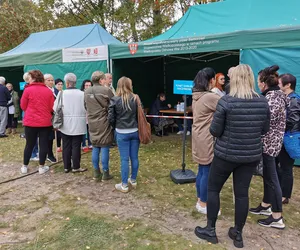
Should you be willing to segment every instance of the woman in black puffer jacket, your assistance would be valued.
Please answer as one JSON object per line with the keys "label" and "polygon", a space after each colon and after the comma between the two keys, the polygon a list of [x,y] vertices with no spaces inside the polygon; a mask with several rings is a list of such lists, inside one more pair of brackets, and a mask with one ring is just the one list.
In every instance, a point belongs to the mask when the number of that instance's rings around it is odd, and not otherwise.
{"label": "woman in black puffer jacket", "polygon": [[235,200],[235,227],[229,228],[229,236],[233,240],[236,247],[243,247],[242,231],[247,218],[249,203],[248,192],[253,173],[261,158],[262,152],[262,145],[261,136],[269,131],[269,117],[270,115],[267,100],[254,91],[254,76],[252,70],[249,65],[239,65],[233,69],[231,76],[230,89],[229,95],[223,96],[219,101],[217,107],[210,129],[211,134],[217,138],[215,143],[214,156],[210,171],[208,183],[207,220],[206,228],[196,227],[195,233],[199,238],[204,239],[212,243],[217,243],[218,241],[215,230],[215,226],[220,206],[220,199],[219,195],[222,188],[229,176],[233,173],[233,177]]}

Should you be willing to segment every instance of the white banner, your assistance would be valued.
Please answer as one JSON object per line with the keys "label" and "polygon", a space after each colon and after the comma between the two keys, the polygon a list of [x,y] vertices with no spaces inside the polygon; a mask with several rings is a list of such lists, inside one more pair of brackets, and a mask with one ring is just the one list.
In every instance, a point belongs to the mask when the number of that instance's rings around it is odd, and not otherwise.
{"label": "white banner", "polygon": [[82,48],[71,48],[63,49],[62,53],[63,61],[64,62],[74,62],[93,61],[98,61],[107,60],[108,58],[108,46],[104,45],[105,46],[101,46]]}

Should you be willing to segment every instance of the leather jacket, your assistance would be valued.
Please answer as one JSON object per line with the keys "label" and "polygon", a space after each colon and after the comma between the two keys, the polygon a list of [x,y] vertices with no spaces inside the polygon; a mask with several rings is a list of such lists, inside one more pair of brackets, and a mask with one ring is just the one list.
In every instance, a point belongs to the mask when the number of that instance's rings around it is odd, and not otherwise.
{"label": "leather jacket", "polygon": [[112,127],[119,129],[127,129],[138,128],[137,114],[138,108],[136,100],[133,95],[132,95],[129,101],[129,103],[130,109],[126,109],[126,107],[123,103],[122,98],[118,96],[116,96],[111,99],[108,111],[108,118],[110,123]]}
{"label": "leather jacket", "polygon": [[300,96],[298,95],[294,92],[292,92],[292,93],[288,95],[289,103],[287,110],[286,130],[286,131],[293,132],[299,132],[300,130]]}

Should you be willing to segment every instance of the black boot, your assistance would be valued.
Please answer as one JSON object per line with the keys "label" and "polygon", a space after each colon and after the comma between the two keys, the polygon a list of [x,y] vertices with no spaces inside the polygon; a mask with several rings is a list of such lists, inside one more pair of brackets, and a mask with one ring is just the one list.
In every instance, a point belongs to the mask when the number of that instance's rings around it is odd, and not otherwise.
{"label": "black boot", "polygon": [[96,181],[101,181],[102,179],[102,174],[100,170],[101,169],[94,169],[94,175],[93,179]]}
{"label": "black boot", "polygon": [[103,175],[102,180],[109,180],[113,178],[113,176],[109,174],[109,170],[105,171],[103,171]]}
{"label": "black boot", "polygon": [[238,248],[242,248],[244,247],[243,243],[242,232],[237,230],[237,228],[235,227],[231,227],[229,230],[228,234],[229,236],[233,241],[235,247]]}
{"label": "black boot", "polygon": [[216,234],[215,227],[212,227],[212,222],[210,221],[208,221],[207,226],[204,228],[199,227],[199,226],[195,228],[195,232],[196,236],[202,239],[206,240],[211,243],[213,244],[217,244],[218,243],[218,239]]}

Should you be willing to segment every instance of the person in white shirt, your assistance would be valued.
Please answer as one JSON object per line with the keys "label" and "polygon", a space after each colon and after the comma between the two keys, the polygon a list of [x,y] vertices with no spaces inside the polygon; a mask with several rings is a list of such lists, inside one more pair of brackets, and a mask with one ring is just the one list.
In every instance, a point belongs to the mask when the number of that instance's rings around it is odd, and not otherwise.
{"label": "person in white shirt", "polygon": [[84,100],[84,92],[76,88],[76,75],[72,73],[65,74],[64,80],[66,85],[66,90],[60,92],[54,104],[54,110],[56,110],[58,106],[60,101],[62,100],[63,110],[63,126],[58,130],[62,133],[63,149],[62,153],[63,155],[64,169],[65,173],[72,171],[73,173],[86,171],[87,169],[80,168],[81,152],[81,144],[83,135],[86,134],[86,112]]}
{"label": "person in white shirt", "polygon": [[216,79],[215,86],[210,90],[213,92],[217,94],[221,97],[225,95],[226,94],[225,91],[225,77],[223,73],[217,73],[216,75]]}

